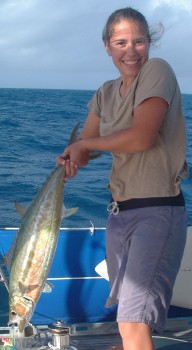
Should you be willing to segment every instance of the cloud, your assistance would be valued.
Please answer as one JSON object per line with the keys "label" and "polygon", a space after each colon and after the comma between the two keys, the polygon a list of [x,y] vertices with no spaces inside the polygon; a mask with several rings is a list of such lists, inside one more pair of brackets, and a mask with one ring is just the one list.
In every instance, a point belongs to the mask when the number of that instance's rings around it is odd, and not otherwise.
{"label": "cloud", "polygon": [[[174,70],[177,76],[182,92],[192,92],[191,84],[192,74],[190,59],[192,52],[192,48],[189,44],[191,40],[192,34],[192,4],[191,0],[154,0],[153,5],[153,15],[155,18],[160,20],[160,17],[164,25],[165,31],[164,35],[161,41],[161,46],[157,52],[159,56],[165,59],[170,63]],[[156,52],[152,52],[152,57],[156,56]]]}
{"label": "cloud", "polygon": [[191,0],[155,0],[153,1],[153,5],[154,7],[158,7],[163,6],[161,7],[167,6],[174,9],[174,11],[187,11],[192,12],[192,4]]}
{"label": "cloud", "polygon": [[95,89],[106,80],[116,77],[118,73],[104,49],[101,37],[102,30],[106,20],[110,13],[119,8],[129,5],[143,12],[150,24],[155,25],[162,21],[166,29],[159,48],[152,52],[152,55],[162,57],[170,62],[178,75],[183,89],[188,85],[187,80],[191,78],[189,75],[190,67],[189,63],[192,49],[190,45],[192,34],[191,18],[192,14],[192,0],[145,0],[141,1],[130,0],[129,4],[124,0],[97,0],[93,1],[81,0],[18,0],[1,0],[0,5],[0,61],[1,87],[32,87],[63,88],[82,88]]}

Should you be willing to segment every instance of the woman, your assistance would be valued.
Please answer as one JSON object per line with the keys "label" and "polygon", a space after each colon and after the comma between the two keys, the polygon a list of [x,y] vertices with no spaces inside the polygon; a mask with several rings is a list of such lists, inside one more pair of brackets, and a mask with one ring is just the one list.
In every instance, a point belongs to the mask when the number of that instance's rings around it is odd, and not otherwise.
{"label": "woman", "polygon": [[[180,265],[186,240],[187,218],[184,199],[180,187],[180,179],[189,176],[185,159],[186,145],[186,135],[184,119],[182,114],[180,92],[176,78],[171,68],[163,59],[149,59],[149,48],[155,37],[150,32],[146,19],[141,13],[131,8],[116,10],[109,18],[103,32],[103,41],[108,54],[112,59],[120,74],[120,78],[105,83],[96,93],[89,103],[89,113],[78,142],[66,148],[62,154],[57,159],[57,163],[66,164],[67,177],[72,177],[76,175],[78,168],[87,164],[89,160],[89,152],[94,150],[109,151],[113,156],[112,168],[110,176],[109,189],[112,194],[112,199],[108,209],[110,213],[108,220],[106,234],[107,265],[110,280],[111,292],[107,302],[107,307],[118,303],[117,320],[124,350],[154,350],[151,329],[161,333],[165,324],[168,308],[170,304],[174,284]],[[70,156],[70,161],[63,161],[65,156]]]}

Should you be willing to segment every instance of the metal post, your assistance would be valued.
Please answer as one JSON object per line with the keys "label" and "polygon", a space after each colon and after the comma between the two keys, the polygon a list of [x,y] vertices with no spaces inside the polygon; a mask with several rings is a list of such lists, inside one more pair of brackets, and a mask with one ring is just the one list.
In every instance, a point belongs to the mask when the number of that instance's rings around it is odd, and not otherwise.
{"label": "metal post", "polygon": [[70,336],[69,327],[68,327],[61,321],[56,321],[55,323],[51,324],[48,325],[49,332],[51,333],[52,337],[53,344],[52,344],[54,348],[62,350],[73,349],[75,350],[76,348],[70,346]]}

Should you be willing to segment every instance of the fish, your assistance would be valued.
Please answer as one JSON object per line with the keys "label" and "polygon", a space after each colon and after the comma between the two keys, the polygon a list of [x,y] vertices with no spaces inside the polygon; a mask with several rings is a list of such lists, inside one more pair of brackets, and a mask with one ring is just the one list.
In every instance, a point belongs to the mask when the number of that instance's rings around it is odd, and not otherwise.
{"label": "fish", "polygon": [[[26,210],[18,203],[16,205],[17,209],[22,217],[21,225],[11,247],[5,257],[5,264],[10,269],[10,273],[8,286],[9,294],[9,325],[17,324],[19,332],[22,333],[31,320],[34,311],[41,294],[44,290],[51,291],[52,287],[46,281],[54,256],[58,240],[60,226],[62,218],[70,216],[76,212],[78,208],[65,209],[63,201],[65,170],[65,165],[58,165],[44,182],[34,199]],[[69,143],[75,142],[77,136],[78,124],[72,131]]]}

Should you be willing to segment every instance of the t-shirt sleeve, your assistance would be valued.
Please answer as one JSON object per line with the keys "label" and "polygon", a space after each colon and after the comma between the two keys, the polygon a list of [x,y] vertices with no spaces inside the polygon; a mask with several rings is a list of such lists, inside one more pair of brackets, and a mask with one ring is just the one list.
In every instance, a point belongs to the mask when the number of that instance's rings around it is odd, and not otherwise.
{"label": "t-shirt sleeve", "polygon": [[100,97],[101,93],[101,89],[102,88],[98,89],[92,98],[88,103],[87,107],[88,107],[89,112],[92,112],[98,116],[100,116],[101,109],[100,104]]}
{"label": "t-shirt sleeve", "polygon": [[135,91],[135,95],[134,108],[135,108],[146,99],[152,97],[160,97],[167,101],[168,104],[170,105],[175,93],[176,89],[178,86],[176,78],[174,73],[172,69],[167,62],[161,59],[151,59],[145,63],[145,64],[142,68],[139,74],[137,83],[137,87]]}

